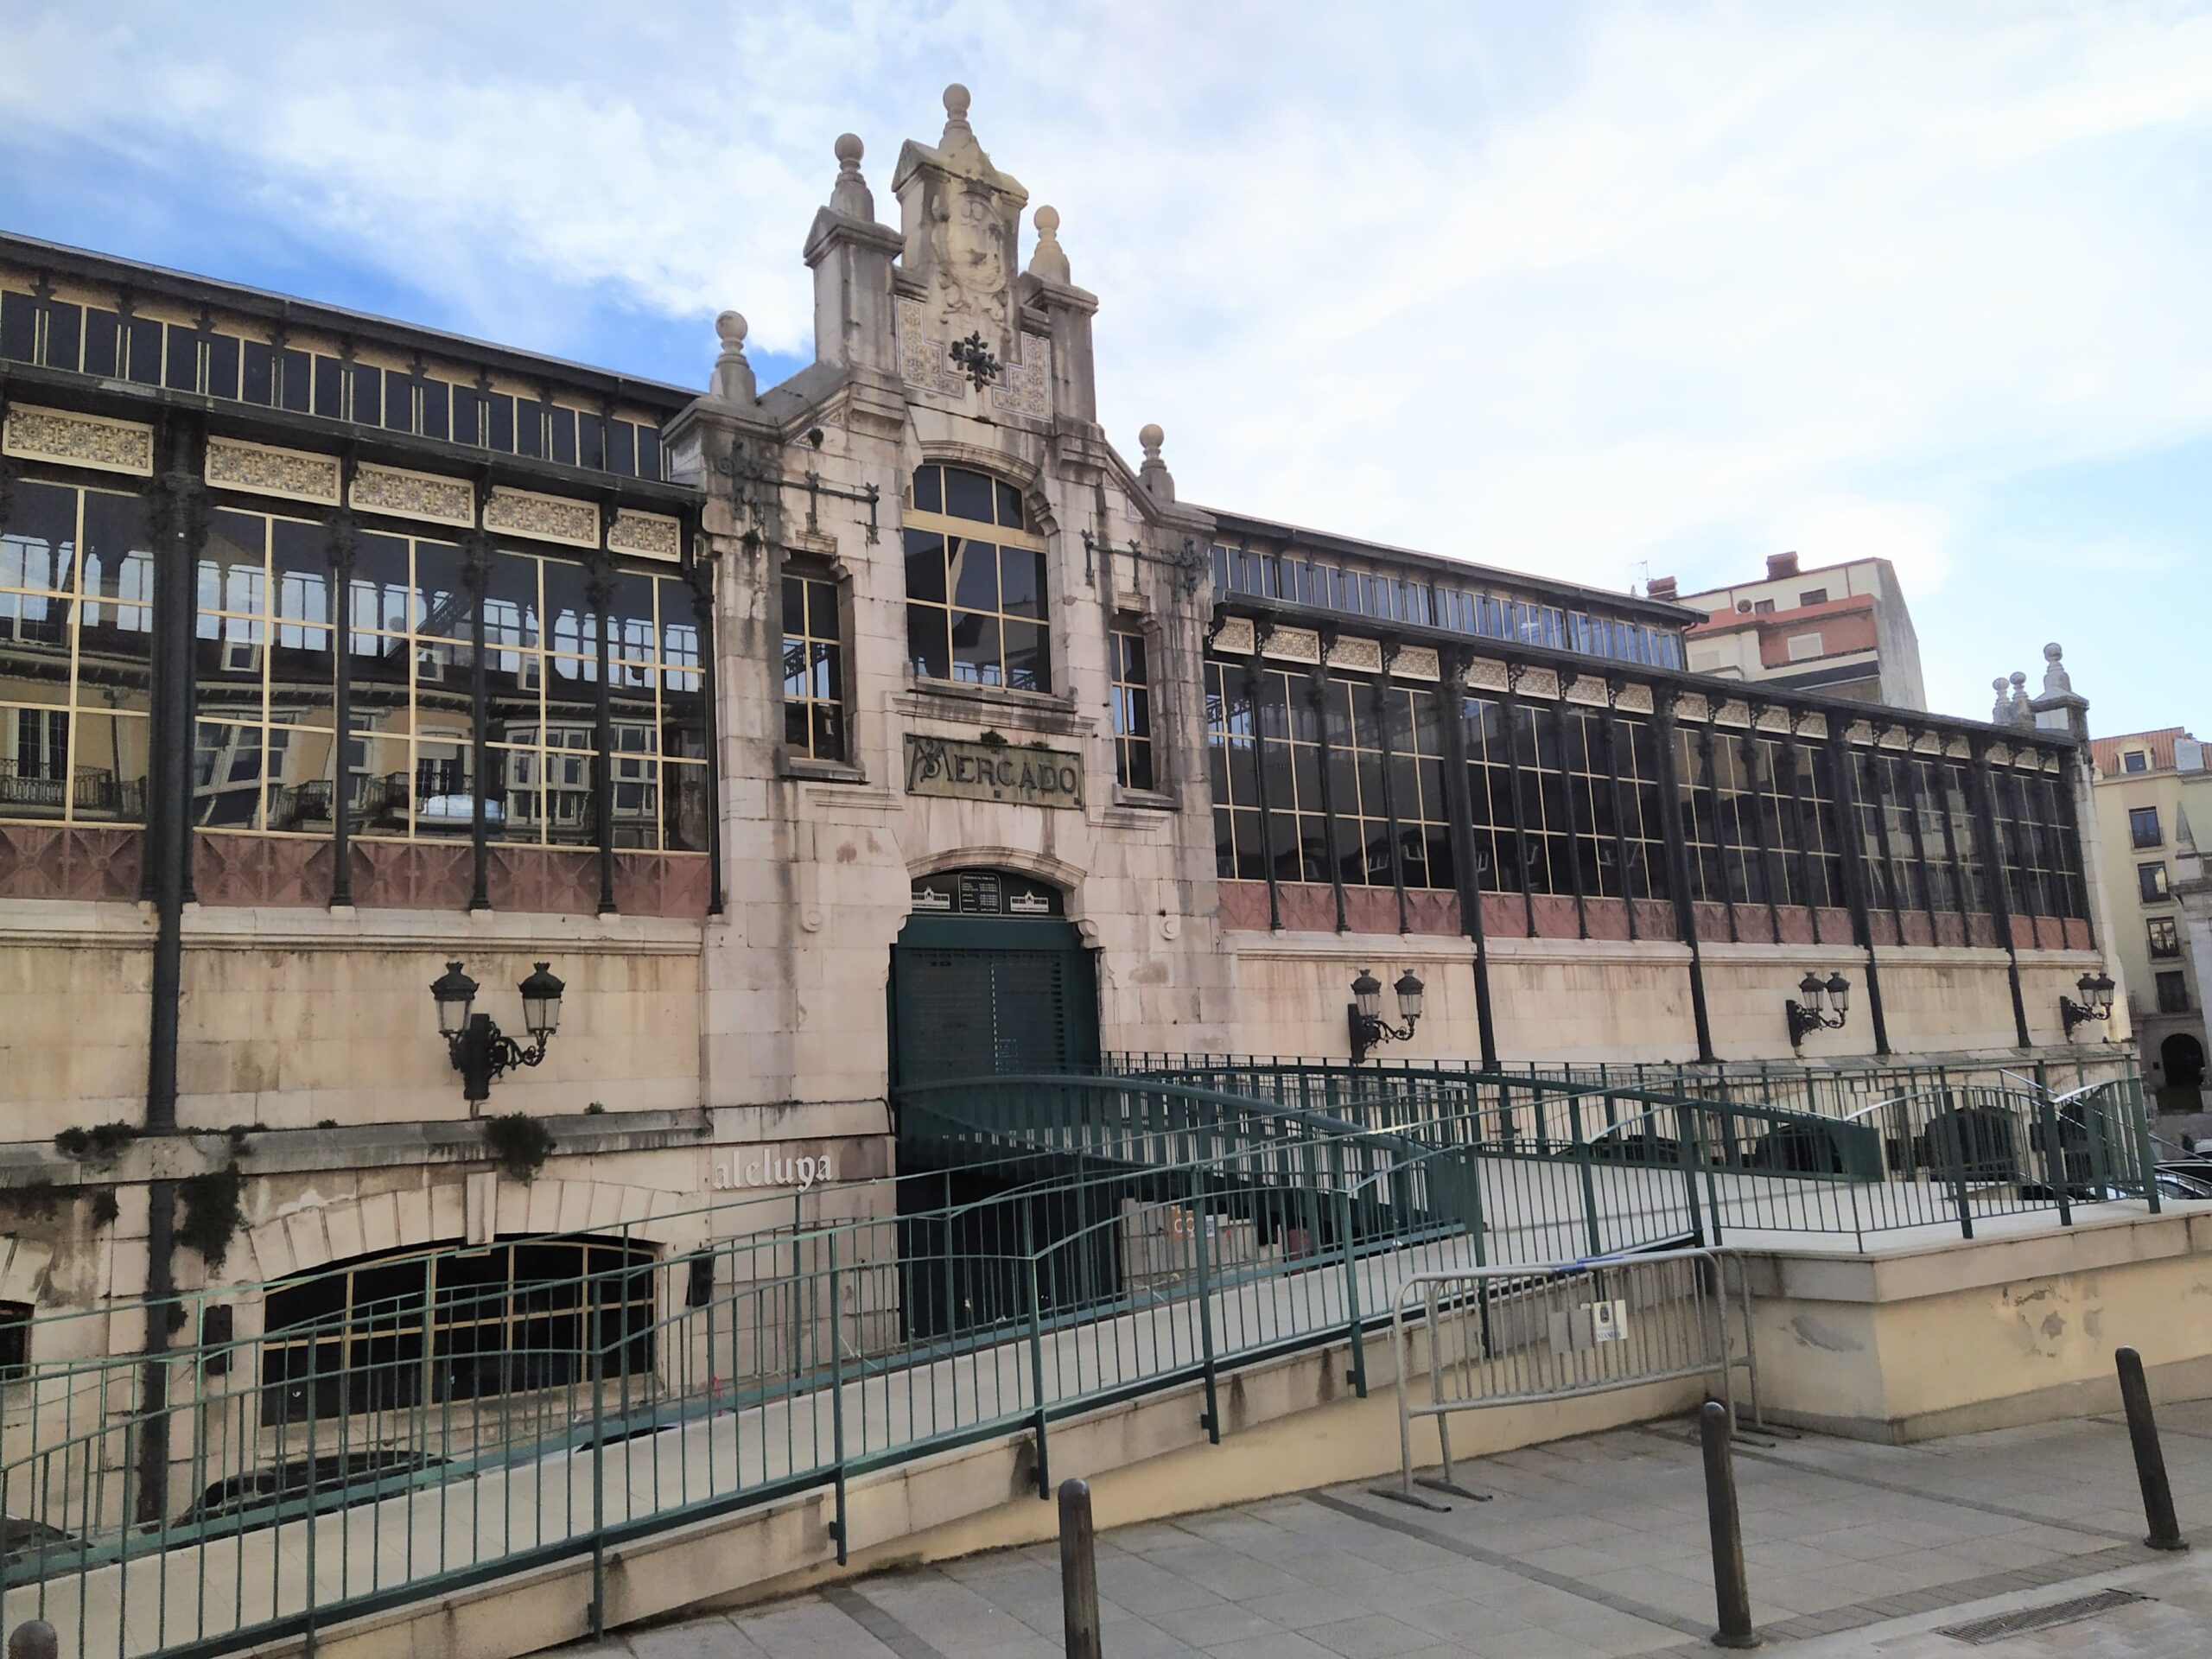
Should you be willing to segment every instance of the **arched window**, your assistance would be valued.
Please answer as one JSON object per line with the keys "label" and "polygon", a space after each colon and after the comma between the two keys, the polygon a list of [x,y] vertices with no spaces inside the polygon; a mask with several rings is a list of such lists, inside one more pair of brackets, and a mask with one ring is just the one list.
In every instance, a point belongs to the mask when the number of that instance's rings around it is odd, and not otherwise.
{"label": "arched window", "polygon": [[1027,524],[1022,494],[1014,486],[973,469],[932,463],[917,469],[905,516],[909,658],[918,678],[1036,691],[1052,690],[1042,537]]}
{"label": "arched window", "polygon": [[655,1282],[652,1246],[598,1238],[503,1241],[477,1250],[451,1243],[334,1264],[272,1287],[268,1294],[263,1355],[262,1422],[302,1421],[558,1386],[588,1379],[594,1351],[602,1376],[652,1371]]}

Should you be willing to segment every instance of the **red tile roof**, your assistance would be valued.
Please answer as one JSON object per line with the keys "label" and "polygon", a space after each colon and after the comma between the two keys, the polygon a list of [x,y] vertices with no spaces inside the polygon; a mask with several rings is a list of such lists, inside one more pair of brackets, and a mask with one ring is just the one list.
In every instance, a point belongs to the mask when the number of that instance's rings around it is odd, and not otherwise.
{"label": "red tile roof", "polygon": [[2176,728],[2091,739],[2092,757],[2101,776],[2113,776],[2121,773],[2121,755],[2124,750],[2140,748],[2147,750],[2150,771],[2170,771],[2175,769],[2175,741],[2192,735],[2184,728]]}

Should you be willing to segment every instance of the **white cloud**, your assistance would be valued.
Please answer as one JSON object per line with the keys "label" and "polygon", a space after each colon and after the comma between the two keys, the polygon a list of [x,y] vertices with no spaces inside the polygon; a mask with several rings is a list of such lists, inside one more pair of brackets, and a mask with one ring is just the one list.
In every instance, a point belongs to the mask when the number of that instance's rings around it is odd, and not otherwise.
{"label": "white cloud", "polygon": [[[2191,5],[1408,7],[942,4],[448,7],[423,3],[346,12],[244,3],[176,14],[16,9],[0,50],[0,100],[42,115],[0,144],[217,160],[279,213],[448,297],[474,330],[514,340],[546,276],[673,316],[741,306],[766,351],[803,350],[811,299],[797,249],[833,175],[830,139],[860,130],[882,218],[899,140],[935,135],[942,82],[969,83],[977,132],[998,162],[1061,209],[1077,280],[1097,292],[1102,411],[1117,439],[1157,418],[1187,497],[1621,587],[1649,566],[1695,584],[1729,579],[1789,545],[1819,559],[1882,552],[1932,596],[2018,474],[2212,433],[2212,14]],[[52,86],[131,86],[130,99],[38,97]],[[1921,607],[1930,653],[1954,648]]]}

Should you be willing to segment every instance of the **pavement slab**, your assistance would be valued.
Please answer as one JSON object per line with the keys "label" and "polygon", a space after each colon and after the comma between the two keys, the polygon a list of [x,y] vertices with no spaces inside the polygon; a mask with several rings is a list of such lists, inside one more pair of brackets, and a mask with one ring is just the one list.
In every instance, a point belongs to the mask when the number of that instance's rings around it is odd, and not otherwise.
{"label": "pavement slab", "polygon": [[[1700,1453],[1690,1424],[1673,1421],[1461,1461],[1459,1480],[1492,1497],[1435,1511],[1395,1503],[1362,1484],[1116,1529],[1100,1535],[1098,1570],[1107,1659],[1629,1659],[1710,1655],[1714,1613]],[[1746,1433],[1734,1458],[1754,1617],[1770,1652],[1802,1659],[2071,1658],[2196,1659],[2212,1651],[2212,1576],[2184,1555],[2148,1550],[2124,1422],[2097,1416],[1896,1447],[1782,1431]],[[677,1619],[568,1649],[564,1659],[1041,1659],[1062,1652],[1058,1551],[1048,1544],[867,1577],[769,1606]],[[2161,1406],[2166,1458],[2183,1528],[2212,1547],[2212,1400]],[[2048,1609],[2108,1588],[2139,1597],[1971,1649],[1943,1631],[1979,1618]]]}

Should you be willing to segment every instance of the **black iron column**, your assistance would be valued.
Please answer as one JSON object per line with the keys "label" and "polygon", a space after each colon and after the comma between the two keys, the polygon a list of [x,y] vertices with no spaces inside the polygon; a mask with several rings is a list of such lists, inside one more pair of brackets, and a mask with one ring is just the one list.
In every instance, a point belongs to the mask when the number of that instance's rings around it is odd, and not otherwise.
{"label": "black iron column", "polygon": [[1404,877],[1400,822],[1396,810],[1389,730],[1389,701],[1392,695],[1389,671],[1397,654],[1396,647],[1386,644],[1382,648],[1382,668],[1373,681],[1371,705],[1374,712],[1393,885],[1395,895],[1400,934],[1409,932],[1409,918]]}
{"label": "black iron column", "polygon": [[1968,772],[1970,803],[1973,810],[1993,920],[2007,955],[2009,984],[2015,1020],[2017,1045],[2024,1050],[2031,1046],[2011,913],[2009,868],[1993,815],[1992,801],[1992,772],[1986,741],[1971,744],[1971,766]]}
{"label": "black iron column", "polygon": [[[1844,833],[1840,835],[1844,884],[1856,940],[1864,951],[1868,984],[1868,1003],[1878,1054],[1891,1053],[1867,904],[1863,833]],[[1862,822],[1847,727],[1840,717],[1830,717],[1827,742],[1834,782],[1833,799],[1839,824],[1850,824],[1855,832]]]}
{"label": "black iron column", "polygon": [[1332,892],[1336,931],[1347,931],[1344,890],[1341,865],[1340,833],[1332,780],[1332,747],[1329,734],[1331,689],[1326,665],[1333,635],[1324,631],[1319,637],[1319,658],[1306,684],[1309,707],[1316,724],[1320,791],[1324,818],[1328,871]]}
{"label": "black iron column", "polygon": [[1462,912],[1463,930],[1474,944],[1473,971],[1482,1067],[1495,1071],[1498,1065],[1482,899],[1481,875],[1473,848],[1471,791],[1469,785],[1465,723],[1465,656],[1455,655],[1443,660],[1440,712],[1446,738],[1446,810],[1449,815],[1457,890]]}
{"label": "black iron column", "polygon": [[352,731],[351,626],[352,580],[357,552],[358,524],[349,505],[354,464],[350,453],[343,463],[340,507],[328,525],[327,556],[333,598],[334,664],[334,736],[332,796],[334,863],[328,903],[333,908],[353,905],[350,864],[353,808],[347,760]]}
{"label": "black iron column", "polygon": [[721,915],[724,907],[720,779],[719,722],[721,677],[716,647],[714,579],[715,564],[702,556],[703,534],[697,509],[689,510],[683,515],[682,534],[690,561],[684,569],[698,632],[708,782],[705,800],[710,879],[709,914]]}
{"label": "black iron column", "polygon": [[1740,931],[1727,868],[1732,843],[1724,831],[1724,810],[1715,753],[1718,738],[1717,722],[1713,721],[1709,715],[1700,734],[1700,747],[1706,773],[1711,808],[1710,826],[1731,943],[1740,942]]}
{"label": "black iron column", "polygon": [[1636,941],[1641,934],[1635,910],[1624,828],[1625,811],[1622,792],[1621,731],[1616,706],[1619,686],[1609,677],[1606,683],[1607,701],[1604,725],[1605,766],[1612,804],[1612,837],[1620,894],[1624,908],[1630,940]]}
{"label": "black iron column", "polygon": [[491,550],[482,520],[489,486],[479,486],[477,509],[478,527],[469,535],[463,579],[470,595],[472,743],[471,840],[472,862],[471,912],[489,909],[487,794],[489,769],[486,606],[490,575]]}
{"label": "black iron column", "polygon": [[[1560,674],[1560,697],[1554,708],[1554,741],[1562,782],[1562,797],[1569,869],[1580,938],[1588,939],[1586,894],[1580,855],[1579,816],[1576,811],[1575,791],[1576,779],[1567,741],[1568,708],[1566,697],[1567,675]],[[1583,758],[1586,770],[1590,760],[1586,747]],[[1541,766],[1539,763],[1539,788],[1541,791]]]}
{"label": "black iron column", "polygon": [[[594,833],[600,891],[596,912],[603,916],[615,912],[613,802],[611,684],[612,664],[607,614],[614,596],[612,559],[607,543],[616,509],[610,505],[602,505],[601,546],[587,567],[585,591],[595,620],[598,645],[594,713],[594,754],[592,768]],[[664,775],[658,797],[664,813],[673,806],[666,793],[671,779]]]}
{"label": "black iron column", "polygon": [[1535,937],[1529,844],[1522,791],[1522,775],[1518,751],[1520,704],[1516,689],[1522,671],[1518,665],[1509,665],[1507,690],[1500,696],[1500,710],[1504,732],[1513,829],[1516,841],[1521,895],[1523,899],[1526,935]]}
{"label": "black iron column", "polygon": [[1700,1063],[1714,1060],[1700,941],[1689,880],[1688,849],[1681,818],[1680,782],[1676,756],[1676,708],[1671,696],[1655,692],[1654,738],[1658,772],[1661,818],[1669,869],[1669,884],[1674,892],[1678,938],[1690,950],[1689,976],[1694,1032]]}
{"label": "black iron column", "polygon": [[[195,423],[173,414],[158,432],[162,468],[156,481],[153,623],[153,706],[146,853],[156,927],[151,971],[146,1130],[156,1135],[174,1134],[177,1125],[177,1069],[181,984],[181,918],[190,890],[195,560],[205,535],[204,430]],[[173,1304],[176,1183],[169,1179],[149,1182],[141,1414],[135,1519],[146,1524],[164,1520],[168,1511],[169,1447],[168,1347],[178,1313]]]}
{"label": "black iron column", "polygon": [[172,1132],[176,1127],[176,1066],[181,970],[181,914],[191,893],[195,560],[206,531],[203,431],[182,416],[173,416],[160,430],[163,467],[157,482],[153,632],[153,720],[146,852],[156,929],[152,965],[147,1128],[151,1133]]}
{"label": "black iron column", "polygon": [[1251,723],[1255,770],[1263,868],[1268,893],[1270,931],[1281,930],[1279,885],[1274,851],[1272,814],[1267,778],[1267,762],[1261,688],[1260,653],[1268,634],[1255,625],[1252,654],[1245,660],[1243,676]]}

